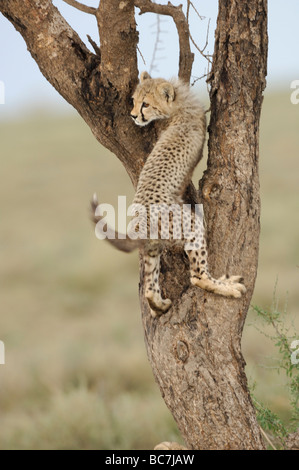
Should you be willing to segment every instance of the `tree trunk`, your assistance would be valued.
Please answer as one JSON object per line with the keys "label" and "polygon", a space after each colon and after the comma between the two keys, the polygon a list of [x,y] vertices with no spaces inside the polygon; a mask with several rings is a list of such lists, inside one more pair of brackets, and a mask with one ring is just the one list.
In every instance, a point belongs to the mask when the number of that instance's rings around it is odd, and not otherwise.
{"label": "tree trunk", "polygon": [[[263,90],[265,86],[267,51],[267,0],[254,0],[246,3],[233,0],[220,0],[213,65],[210,79],[211,89],[211,111],[208,168],[200,184],[198,195],[189,187],[188,198],[194,201],[198,196],[203,200],[207,227],[210,271],[216,278],[225,273],[243,275],[248,293],[241,299],[230,299],[217,296],[190,285],[187,261],[181,252],[168,251],[163,254],[161,265],[161,283],[164,296],[172,298],[173,306],[167,314],[153,320],[143,294],[143,261],[140,262],[140,298],[148,357],[163,397],[174,417],[189,449],[260,449],[264,447],[248,390],[240,344],[243,327],[254,286],[257,269],[260,209],[258,171],[258,132]],[[137,82],[137,68],[136,47],[138,38],[134,16],[134,1],[102,0],[96,14],[101,40],[101,52],[91,53],[49,0],[0,0],[0,10],[23,36],[31,53],[45,76],[65,99],[74,106],[90,127],[95,137],[121,159],[135,186],[144,161],[155,142],[161,128],[160,122],[151,127],[137,128],[129,117],[131,93]],[[136,5],[150,5],[148,0],[136,0]]]}

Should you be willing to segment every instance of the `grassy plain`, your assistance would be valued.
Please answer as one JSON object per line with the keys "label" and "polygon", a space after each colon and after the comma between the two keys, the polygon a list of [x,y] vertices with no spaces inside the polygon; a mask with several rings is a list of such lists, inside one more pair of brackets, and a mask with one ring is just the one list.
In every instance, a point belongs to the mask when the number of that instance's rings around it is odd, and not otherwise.
{"label": "grassy plain", "polygon": [[[133,192],[129,179],[118,160],[98,144],[83,121],[75,115],[67,117],[51,117],[41,114],[19,121],[0,123],[1,158],[0,163],[0,340],[5,342],[6,364],[0,366],[0,449],[149,449],[162,440],[178,440],[177,429],[159,393],[146,358],[138,301],[138,260],[136,254],[128,255],[117,252],[95,238],[88,212],[89,199],[96,190],[102,201],[116,204],[118,195],[127,195],[130,204]],[[298,212],[299,134],[299,106],[292,105],[287,94],[268,94],[265,99],[262,118],[260,168],[262,207],[259,273],[252,303],[267,308],[271,306],[275,283],[278,278],[276,294],[282,311],[288,297],[287,321],[293,318],[298,331],[299,286],[298,281],[299,234]],[[255,329],[260,323],[251,312],[245,327],[243,347],[249,381],[257,381],[256,396],[287,421],[290,413],[284,377],[270,367],[275,352],[270,341]],[[203,162],[196,175],[200,176],[204,168]]]}

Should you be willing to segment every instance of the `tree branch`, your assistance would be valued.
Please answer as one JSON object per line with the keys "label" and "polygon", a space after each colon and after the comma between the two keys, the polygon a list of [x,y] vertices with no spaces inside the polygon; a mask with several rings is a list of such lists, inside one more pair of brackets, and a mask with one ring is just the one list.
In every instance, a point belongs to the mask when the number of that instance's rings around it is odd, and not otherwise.
{"label": "tree branch", "polygon": [[179,61],[179,78],[189,83],[191,75],[192,66],[194,58],[194,54],[191,52],[189,39],[190,35],[188,22],[182,10],[182,5],[176,6],[172,5],[169,1],[167,5],[163,5],[154,3],[150,0],[135,0],[135,6],[140,9],[140,15],[149,12],[169,16],[171,16],[176,26],[179,38],[179,46],[180,50]]}
{"label": "tree branch", "polygon": [[77,9],[86,13],[90,14],[95,15],[97,10],[96,8],[85,5],[75,0],[63,0],[64,2]]}
{"label": "tree branch", "polygon": [[50,0],[41,0],[37,2],[34,0],[16,0],[12,2],[8,0],[1,0],[0,5],[0,12],[3,13],[20,33],[25,41],[30,52],[45,77],[66,100],[77,109],[82,105],[82,95],[78,97],[78,87],[80,87],[82,78],[86,72],[86,64],[90,66],[95,57],[88,49],[77,34],[66,21]]}
{"label": "tree branch", "polygon": [[[149,148],[154,135],[149,132],[147,137],[141,138],[140,133],[129,117],[130,93],[135,85],[138,77],[136,52],[134,48],[137,43],[137,34],[134,28],[134,7],[133,0],[128,0],[126,9],[118,9],[120,2],[116,0],[101,0],[101,14],[103,20],[101,58],[98,50],[97,56],[90,51],[53,4],[51,0],[13,0],[0,0],[0,11],[13,25],[25,41],[28,49],[43,75],[65,100],[76,109],[88,125],[98,141],[116,155],[124,165],[132,181],[135,185],[145,157],[145,148]],[[115,46],[110,44],[115,40]],[[124,52],[126,47],[128,57]],[[115,125],[116,121],[121,124]]]}
{"label": "tree branch", "polygon": [[118,0],[101,0],[96,16],[97,18],[101,48],[101,78],[105,85],[111,84],[117,90],[123,90],[129,95],[132,93],[138,80],[137,59],[137,53],[138,35],[136,28],[134,4],[134,0],[127,0],[125,3]]}

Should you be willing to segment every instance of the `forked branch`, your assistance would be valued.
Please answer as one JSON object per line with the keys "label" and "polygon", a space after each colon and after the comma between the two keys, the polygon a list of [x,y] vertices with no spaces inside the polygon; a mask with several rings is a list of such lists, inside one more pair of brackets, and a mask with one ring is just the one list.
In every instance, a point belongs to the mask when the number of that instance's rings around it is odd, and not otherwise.
{"label": "forked branch", "polygon": [[[192,40],[189,29],[189,25],[187,19],[184,14],[182,9],[182,5],[176,6],[172,5],[169,1],[167,5],[163,5],[154,3],[150,0],[134,0],[134,5],[140,9],[140,15],[149,12],[168,16],[172,17],[177,29],[179,40],[179,72],[178,74],[181,79],[189,83],[191,75],[192,65],[193,65],[194,55],[191,51],[190,44],[190,39]],[[76,0],[64,0],[64,2],[77,9],[83,12],[97,16],[98,9],[93,7],[88,6],[81,3]]]}
{"label": "forked branch", "polygon": [[148,12],[170,16],[173,20],[176,26],[179,38],[179,46],[180,50],[179,61],[179,77],[183,80],[189,83],[190,79],[194,55],[191,51],[189,38],[190,36],[188,23],[182,9],[182,5],[176,6],[172,5],[169,1],[167,5],[163,5],[154,3],[150,0],[135,0],[135,6],[140,9],[140,15]]}

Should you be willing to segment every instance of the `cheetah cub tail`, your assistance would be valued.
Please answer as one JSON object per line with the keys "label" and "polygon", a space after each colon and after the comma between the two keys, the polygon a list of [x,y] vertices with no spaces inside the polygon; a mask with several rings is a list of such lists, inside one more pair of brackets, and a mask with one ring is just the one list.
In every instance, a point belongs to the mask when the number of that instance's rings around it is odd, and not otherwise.
{"label": "cheetah cub tail", "polygon": [[[105,231],[106,236],[106,240],[117,249],[124,252],[131,252],[138,248],[141,248],[144,244],[146,240],[136,239],[132,239],[126,235],[119,236],[118,232],[113,230],[108,226]],[[99,206],[98,199],[96,194],[94,194],[90,204],[91,204],[91,216],[92,220],[96,225],[100,221],[102,217],[97,214],[97,207]]]}

